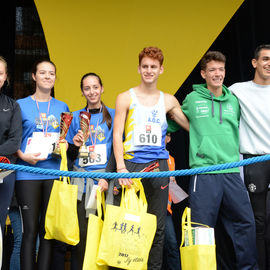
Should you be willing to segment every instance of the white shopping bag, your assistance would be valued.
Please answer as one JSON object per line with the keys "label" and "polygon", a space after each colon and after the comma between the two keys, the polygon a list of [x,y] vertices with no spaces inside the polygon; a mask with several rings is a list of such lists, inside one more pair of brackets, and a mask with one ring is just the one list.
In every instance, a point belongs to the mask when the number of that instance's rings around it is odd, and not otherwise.
{"label": "white shopping bag", "polygon": [[98,185],[93,185],[93,187],[91,191],[91,193],[89,197],[89,199],[87,203],[86,209],[97,209],[96,193],[96,191],[98,187]]}
{"label": "white shopping bag", "polygon": [[188,195],[180,186],[178,186],[174,181],[170,181],[169,184],[169,192],[171,196],[171,198],[174,204],[176,204],[182,201],[189,196]]}

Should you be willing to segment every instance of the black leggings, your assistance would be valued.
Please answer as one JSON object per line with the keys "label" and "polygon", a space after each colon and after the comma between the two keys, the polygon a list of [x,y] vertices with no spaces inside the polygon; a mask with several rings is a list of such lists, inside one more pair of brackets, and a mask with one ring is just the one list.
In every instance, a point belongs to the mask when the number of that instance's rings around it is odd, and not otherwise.
{"label": "black leggings", "polygon": [[38,270],[50,270],[51,250],[51,240],[44,240],[45,230],[45,217],[48,203],[53,183],[54,180],[20,180],[15,183],[16,194],[22,215],[23,227],[23,235],[21,249],[21,270],[32,270],[36,269],[35,263],[36,261],[36,241],[38,233],[40,241],[38,254],[37,267]]}
{"label": "black leggings", "polygon": [[[167,212],[168,193],[168,189],[169,177],[164,177],[162,178],[156,178],[142,179],[142,182],[148,204],[147,212],[153,214],[157,216],[157,229],[149,255],[148,262],[148,270],[156,270],[161,269],[162,265],[163,251],[165,227]],[[155,161],[144,164],[142,163],[135,163],[125,160],[125,164],[127,169],[131,172],[136,172],[140,171],[154,162]],[[159,160],[159,167],[160,171],[168,171],[168,165],[167,160]],[[121,197],[121,191],[114,199],[114,205],[120,205]],[[116,268],[109,268],[112,269],[118,269]]]}

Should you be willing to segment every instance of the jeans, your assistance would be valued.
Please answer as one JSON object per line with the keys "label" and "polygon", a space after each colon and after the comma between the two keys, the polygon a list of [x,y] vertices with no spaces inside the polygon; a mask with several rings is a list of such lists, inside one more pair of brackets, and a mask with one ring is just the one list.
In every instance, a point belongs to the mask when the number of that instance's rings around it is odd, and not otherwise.
{"label": "jeans", "polygon": [[9,208],[14,190],[15,177],[15,173],[14,172],[9,175],[5,177],[3,183],[0,184],[0,223],[2,231],[3,232],[5,232],[5,228],[6,220],[8,212],[8,208]]}
{"label": "jeans", "polygon": [[180,262],[180,255],[179,248],[177,242],[174,226],[172,216],[169,214],[167,214],[166,220],[165,233],[165,237],[163,255],[163,264],[162,269],[167,270],[179,270],[181,269]]}
{"label": "jeans", "polygon": [[10,222],[11,220],[11,225],[13,232],[13,247],[11,256],[10,261],[10,270],[20,270],[20,252],[22,237],[22,226],[20,213],[19,208],[15,207],[14,208],[10,208],[9,212]]}

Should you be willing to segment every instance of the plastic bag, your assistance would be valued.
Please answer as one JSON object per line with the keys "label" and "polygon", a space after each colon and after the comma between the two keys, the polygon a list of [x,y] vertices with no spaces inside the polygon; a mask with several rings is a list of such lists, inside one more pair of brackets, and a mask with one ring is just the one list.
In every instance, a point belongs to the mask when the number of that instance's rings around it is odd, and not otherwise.
{"label": "plastic bag", "polygon": [[[44,239],[55,239],[62,242],[72,245],[78,244],[80,239],[79,232],[79,228],[77,212],[77,201],[78,185],[71,185],[68,177],[63,177],[62,180],[55,180],[52,188],[48,205],[45,220],[45,229],[46,233]],[[65,144],[60,143],[61,155],[62,159],[60,169],[63,170],[67,170],[67,162]]]}
{"label": "plastic bag", "polygon": [[[216,270],[216,259],[215,244],[205,244],[207,245],[199,244],[195,244],[196,240],[192,224],[194,224],[212,229],[205,225],[193,222],[191,222],[191,217],[190,208],[186,207],[182,217],[182,239],[180,247],[181,262],[181,266],[182,270]],[[209,243],[214,241],[210,235]]]}
{"label": "plastic bag", "polygon": [[[147,204],[143,187],[139,179],[133,179],[136,184],[136,188],[134,184],[130,189],[123,188],[120,208],[119,206],[107,205],[102,233],[97,260],[97,264],[105,264],[119,268],[130,269],[147,269],[147,263],[149,254],[156,231],[156,216],[151,214],[146,213],[147,208]],[[136,193],[136,190],[139,189],[139,198]]]}
{"label": "plastic bag", "polygon": [[107,270],[109,266],[103,265],[98,265],[96,264],[96,260],[98,252],[100,240],[103,225],[102,214],[102,207],[105,214],[105,203],[104,194],[103,192],[101,193],[99,186],[96,190],[97,198],[96,202],[97,206],[97,216],[93,214],[89,214],[88,223],[87,236],[85,253],[83,266],[83,270]]}

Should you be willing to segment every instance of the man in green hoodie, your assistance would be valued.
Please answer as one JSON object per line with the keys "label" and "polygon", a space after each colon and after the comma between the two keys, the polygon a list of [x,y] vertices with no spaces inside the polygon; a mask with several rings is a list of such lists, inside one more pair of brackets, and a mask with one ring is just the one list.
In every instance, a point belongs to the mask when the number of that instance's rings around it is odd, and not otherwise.
{"label": "man in green hoodie", "polygon": [[[193,85],[193,92],[188,95],[183,103],[182,110],[189,120],[190,124],[190,142],[189,159],[190,167],[194,168],[232,162],[239,161],[239,125],[240,111],[238,101],[223,84],[225,76],[225,66],[226,58],[222,53],[215,51],[210,51],[201,59],[201,75],[206,83],[198,85]],[[189,200],[193,221],[215,227],[218,215],[220,216],[225,228],[233,243],[236,257],[236,266],[238,270],[250,269],[254,270],[258,268],[256,255],[255,222],[247,191],[241,178],[238,168],[233,168],[192,176],[190,181]]]}

